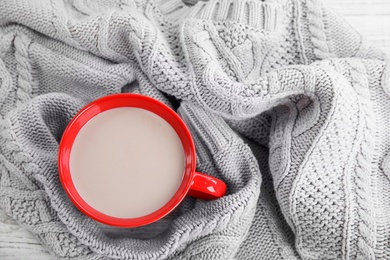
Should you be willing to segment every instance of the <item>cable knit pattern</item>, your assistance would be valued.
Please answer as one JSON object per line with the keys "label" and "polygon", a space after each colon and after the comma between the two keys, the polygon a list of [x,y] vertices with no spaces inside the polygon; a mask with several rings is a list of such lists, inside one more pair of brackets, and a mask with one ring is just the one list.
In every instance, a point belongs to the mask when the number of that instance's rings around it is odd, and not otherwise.
{"label": "cable knit pattern", "polygon": [[32,84],[34,84],[32,77],[32,69],[29,61],[28,54],[28,50],[31,40],[23,35],[21,36],[17,36],[14,41],[15,41],[15,59],[17,63],[18,83],[19,88],[17,90],[17,106],[21,103],[27,102],[32,96]]}
{"label": "cable knit pattern", "polygon": [[321,60],[330,58],[327,42],[326,44],[326,37],[324,29],[324,24],[321,2],[316,0],[312,1],[307,1],[306,6],[308,11],[307,14],[307,19],[309,23],[309,29],[311,37],[311,41],[314,47],[314,54],[316,58]]}
{"label": "cable knit pattern", "polygon": [[[32,232],[57,257],[63,259],[211,259],[390,259],[390,112],[390,70],[381,51],[371,46],[340,17],[317,0],[207,0],[114,0],[100,1],[78,0],[55,1],[49,0],[4,0],[0,5],[0,207],[19,223]],[[113,93],[138,93],[156,98],[176,110],[188,126],[194,139],[197,152],[197,169],[224,180],[228,185],[227,196],[213,201],[203,201],[188,197],[167,217],[150,225],[132,229],[117,229],[100,224],[81,213],[71,202],[60,184],[57,167],[58,144],[66,126],[79,109],[92,100]]]}

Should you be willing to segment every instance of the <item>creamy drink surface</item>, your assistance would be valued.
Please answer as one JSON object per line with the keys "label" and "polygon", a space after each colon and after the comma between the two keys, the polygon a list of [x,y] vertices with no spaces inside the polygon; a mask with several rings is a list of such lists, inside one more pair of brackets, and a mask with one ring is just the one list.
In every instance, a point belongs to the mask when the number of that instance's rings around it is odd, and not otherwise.
{"label": "creamy drink surface", "polygon": [[80,196],[93,208],[107,215],[119,218],[134,218],[143,216],[154,212],[162,207],[171,199],[178,189],[183,179],[185,164],[185,157],[182,144],[177,134],[170,124],[156,114],[140,108],[122,107],[108,110],[95,116],[82,127],[75,139],[70,156],[70,169],[73,182]]}

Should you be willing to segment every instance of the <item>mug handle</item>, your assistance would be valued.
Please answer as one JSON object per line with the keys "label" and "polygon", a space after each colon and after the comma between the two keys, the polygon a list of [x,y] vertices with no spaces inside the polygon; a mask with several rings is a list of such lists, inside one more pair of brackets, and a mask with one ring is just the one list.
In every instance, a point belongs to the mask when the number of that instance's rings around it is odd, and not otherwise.
{"label": "mug handle", "polygon": [[218,179],[208,175],[199,172],[195,172],[188,192],[187,195],[198,198],[206,200],[210,200],[219,198],[225,195],[226,191],[226,184],[222,181]]}

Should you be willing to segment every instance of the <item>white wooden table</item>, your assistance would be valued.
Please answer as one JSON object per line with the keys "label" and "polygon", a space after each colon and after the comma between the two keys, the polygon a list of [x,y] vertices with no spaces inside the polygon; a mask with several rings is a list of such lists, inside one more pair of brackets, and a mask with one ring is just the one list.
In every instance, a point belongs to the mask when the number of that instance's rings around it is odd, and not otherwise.
{"label": "white wooden table", "polygon": [[390,0],[324,0],[327,4],[339,13],[343,15],[346,20],[357,30],[368,39],[373,44],[379,47],[390,55]]}
{"label": "white wooden table", "polygon": [[[390,0],[326,0],[327,4],[343,15],[347,21],[370,40],[375,45],[380,47],[390,55]],[[41,245],[30,232],[18,225],[0,209],[0,259],[5,260],[19,260],[24,259],[35,260],[45,260],[54,259]]]}

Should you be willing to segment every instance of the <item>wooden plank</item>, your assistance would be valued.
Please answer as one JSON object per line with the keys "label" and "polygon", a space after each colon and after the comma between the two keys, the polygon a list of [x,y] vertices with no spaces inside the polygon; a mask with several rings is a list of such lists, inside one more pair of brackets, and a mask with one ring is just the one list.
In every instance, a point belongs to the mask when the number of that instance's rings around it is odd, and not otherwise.
{"label": "wooden plank", "polygon": [[355,15],[353,16],[346,16],[345,19],[358,31],[365,37],[374,45],[380,48],[387,53],[390,54],[390,16],[359,16]]}
{"label": "wooden plank", "polygon": [[382,16],[386,16],[390,15],[390,1],[386,0],[331,0],[327,0],[323,3],[331,7],[339,13],[344,16],[355,15],[364,16],[369,15]]}
{"label": "wooden plank", "polygon": [[32,233],[28,231],[24,228],[19,225],[13,220],[2,210],[0,210],[0,259],[9,260],[19,260],[23,259],[42,260],[53,260],[56,258],[52,256],[48,252],[35,237],[34,237]]}
{"label": "wooden plank", "polygon": [[324,3],[342,15],[345,19],[350,24],[374,45],[379,47],[389,55],[390,55],[390,1],[386,0],[326,0]]}

